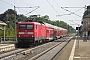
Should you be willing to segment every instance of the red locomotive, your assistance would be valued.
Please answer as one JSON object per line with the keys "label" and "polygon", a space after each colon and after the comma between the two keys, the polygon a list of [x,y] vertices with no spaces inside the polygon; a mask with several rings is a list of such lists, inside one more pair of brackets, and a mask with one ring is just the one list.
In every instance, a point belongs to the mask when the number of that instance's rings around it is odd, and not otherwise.
{"label": "red locomotive", "polygon": [[40,43],[52,40],[59,38],[63,36],[66,36],[67,34],[67,30],[60,27],[57,27],[47,23],[37,22],[31,21],[33,22],[29,21],[27,22],[18,22],[17,28],[18,28],[17,32],[17,36],[18,44],[22,45],[26,46],[24,45],[28,46],[32,44],[38,45],[36,44]]}

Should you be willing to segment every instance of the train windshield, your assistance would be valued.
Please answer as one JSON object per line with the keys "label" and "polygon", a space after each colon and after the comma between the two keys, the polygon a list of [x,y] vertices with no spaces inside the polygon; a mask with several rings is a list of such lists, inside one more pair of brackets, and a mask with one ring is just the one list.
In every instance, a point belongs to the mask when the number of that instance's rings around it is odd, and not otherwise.
{"label": "train windshield", "polygon": [[33,29],[33,25],[31,24],[23,24],[25,25],[20,25],[20,27],[18,27],[22,30],[26,30],[24,29],[31,30]]}
{"label": "train windshield", "polygon": [[33,29],[33,25],[27,25],[27,29]]}

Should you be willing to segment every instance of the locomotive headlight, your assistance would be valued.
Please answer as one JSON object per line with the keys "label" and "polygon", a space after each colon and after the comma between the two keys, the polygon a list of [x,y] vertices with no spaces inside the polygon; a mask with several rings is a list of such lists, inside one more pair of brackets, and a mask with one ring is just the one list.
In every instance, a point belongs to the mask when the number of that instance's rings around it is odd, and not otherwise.
{"label": "locomotive headlight", "polygon": [[33,35],[32,36],[33,38]]}
{"label": "locomotive headlight", "polygon": [[20,35],[19,36],[20,38]]}

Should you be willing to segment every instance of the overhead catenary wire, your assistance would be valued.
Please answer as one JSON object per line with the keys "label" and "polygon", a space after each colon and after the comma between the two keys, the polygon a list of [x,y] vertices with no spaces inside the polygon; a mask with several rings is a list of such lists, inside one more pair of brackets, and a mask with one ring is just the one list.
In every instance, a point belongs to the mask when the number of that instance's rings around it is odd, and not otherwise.
{"label": "overhead catenary wire", "polygon": [[81,8],[75,11],[73,12],[77,12],[81,10],[83,8]]}
{"label": "overhead catenary wire", "polygon": [[[28,6],[33,6],[31,5],[26,2],[22,0],[18,0],[24,3]],[[31,8],[35,8],[36,7],[36,9],[33,9],[36,10],[37,8],[38,6],[34,6]],[[29,12],[26,14],[24,15],[29,15],[27,14],[32,12],[30,12]],[[43,11],[41,8],[41,13]],[[32,11],[33,11],[34,10],[32,10]]]}
{"label": "overhead catenary wire", "polygon": [[84,7],[62,7],[65,8],[86,8]]}
{"label": "overhead catenary wire", "polygon": [[[57,16],[69,15],[74,14],[70,12],[69,14],[68,14],[56,15]],[[75,11],[73,12],[77,12],[83,8],[81,8]]]}
{"label": "overhead catenary wire", "polygon": [[[72,13],[70,12],[72,14],[73,12],[74,14],[82,9],[82,8],[85,8],[85,7],[63,7],[63,8],[81,8],[77,10],[76,11],[72,12]],[[78,16],[82,18],[80,15],[77,14]],[[74,13],[75,12],[75,13]]]}
{"label": "overhead catenary wire", "polygon": [[58,5],[60,9],[60,7],[58,3],[54,0],[52,1],[55,1],[55,2],[57,5],[57,7]]}
{"label": "overhead catenary wire", "polygon": [[79,15],[66,9],[62,7],[61,8],[63,9],[79,17],[81,18],[83,17]]}
{"label": "overhead catenary wire", "polygon": [[38,6],[37,8],[33,10],[26,14],[24,15],[26,15],[34,11],[40,7]]}
{"label": "overhead catenary wire", "polygon": [[[60,15],[60,17],[64,15],[69,15],[73,14],[81,18],[83,17],[75,13],[79,11],[83,8],[86,8],[84,7],[79,7],[78,8],[82,8],[80,9],[79,9],[73,12],[70,11],[61,7],[58,3],[54,0],[57,5],[58,6],[62,9],[65,9],[63,10],[67,11],[71,13],[67,14]],[[73,7],[69,7],[72,8],[73,8]],[[66,8],[68,8],[67,6]],[[76,9],[77,7],[75,7]],[[57,16],[58,16],[58,15],[57,14]]]}
{"label": "overhead catenary wire", "polygon": [[[59,14],[49,1],[47,0],[47,1],[52,8],[53,8],[55,12],[59,15]],[[60,17],[64,20],[66,19],[64,18]]]}
{"label": "overhead catenary wire", "polygon": [[[57,5],[62,9],[71,13],[72,14],[73,14],[81,18],[83,17],[79,15],[74,12],[72,12],[62,7],[54,0]],[[83,7],[77,7],[80,8],[85,8]],[[66,8],[68,8],[67,6]],[[71,8],[73,8],[72,6]],[[75,8],[77,8],[76,6]],[[69,15],[68,13],[67,15]]]}
{"label": "overhead catenary wire", "polygon": [[[12,4],[2,0],[0,0],[1,1],[9,5],[14,6],[16,6]],[[24,11],[26,10],[20,9]],[[18,7],[18,9],[19,9],[19,8]]]}
{"label": "overhead catenary wire", "polygon": [[21,13],[20,9],[21,10],[27,12],[29,12],[23,9],[18,8],[19,12]]}
{"label": "overhead catenary wire", "polygon": [[[31,7],[15,7],[18,8],[36,8],[24,15],[28,15],[28,14],[33,12],[34,11],[40,7],[39,6],[35,6]],[[20,0],[18,1],[20,1],[30,6],[32,5],[30,5],[24,1]],[[26,10],[26,12],[27,12],[27,11]]]}
{"label": "overhead catenary wire", "polygon": [[24,1],[20,0],[18,0],[26,4],[27,5],[32,6],[30,5]]}
{"label": "overhead catenary wire", "polygon": [[[1,1],[9,5],[14,6],[14,8],[19,8],[17,9],[24,8],[35,8],[36,7],[36,9],[35,9],[28,13],[30,13],[34,11],[38,8],[40,7],[38,6],[30,7],[16,7],[14,3],[14,5],[3,0],[0,0]],[[26,12],[28,12],[26,10],[22,9],[20,10],[22,10]],[[26,15],[26,14],[25,13],[25,15]]]}
{"label": "overhead catenary wire", "polygon": [[[71,15],[71,13],[67,14],[57,15],[55,16],[61,16],[59,17],[66,15]],[[60,9],[60,7],[55,0],[52,1],[55,1],[55,4],[56,2],[57,6],[59,6]]]}
{"label": "overhead catenary wire", "polygon": [[57,14],[59,14],[51,4],[48,0],[47,1]]}
{"label": "overhead catenary wire", "polygon": [[[27,13],[29,11],[22,9],[21,8],[22,7],[15,7],[22,10],[23,11],[25,11]],[[24,1],[20,0],[18,1],[25,3],[27,5],[32,6],[30,5]],[[26,8],[28,7],[23,7],[22,8]],[[31,8],[30,6],[29,8]],[[15,3],[15,2],[14,1],[14,3]],[[15,5],[14,4],[14,6],[15,6]],[[19,11],[20,11],[20,10],[19,9]]]}
{"label": "overhead catenary wire", "polygon": [[14,6],[14,5],[5,1],[1,0],[0,1],[1,1],[9,5]]}
{"label": "overhead catenary wire", "polygon": [[[24,3],[28,6],[32,6],[33,5],[31,5],[26,2],[22,0],[18,0]],[[42,12],[44,13],[44,12],[40,7],[41,11]],[[34,6],[33,7],[33,8],[37,7],[36,8],[39,6]],[[29,13],[26,14],[24,15],[26,15]],[[30,13],[32,12],[28,12]],[[35,10],[36,9],[34,9],[34,10]],[[33,10],[32,9],[32,11],[33,11]]]}

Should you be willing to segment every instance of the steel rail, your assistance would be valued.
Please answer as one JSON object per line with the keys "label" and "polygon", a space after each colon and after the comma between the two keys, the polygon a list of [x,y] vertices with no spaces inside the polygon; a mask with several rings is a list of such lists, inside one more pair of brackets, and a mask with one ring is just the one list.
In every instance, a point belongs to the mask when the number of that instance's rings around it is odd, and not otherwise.
{"label": "steel rail", "polygon": [[[24,51],[28,49],[18,49],[16,50],[10,51],[6,53],[2,54],[0,54],[0,59],[13,55]],[[11,52],[13,53],[10,53]],[[6,54],[6,55],[5,56],[5,54]]]}
{"label": "steel rail", "polygon": [[58,52],[49,60],[53,60],[58,54],[58,53],[62,52],[62,51],[71,40],[69,40]]}
{"label": "steel rail", "polygon": [[68,41],[65,40],[57,44],[50,48],[39,54],[35,56],[28,60],[35,60],[42,56],[43,55],[51,50],[57,46],[58,46],[64,42],[66,41],[65,45],[53,56],[52,57],[50,60],[53,60],[56,55],[61,51],[62,51],[65,46],[71,41],[71,38],[69,38]]}
{"label": "steel rail", "polygon": [[51,50],[57,46],[61,44],[61,42],[57,44],[48,49],[43,52],[39,54],[34,57],[33,57],[30,59],[28,60],[35,60],[46,53]]}

